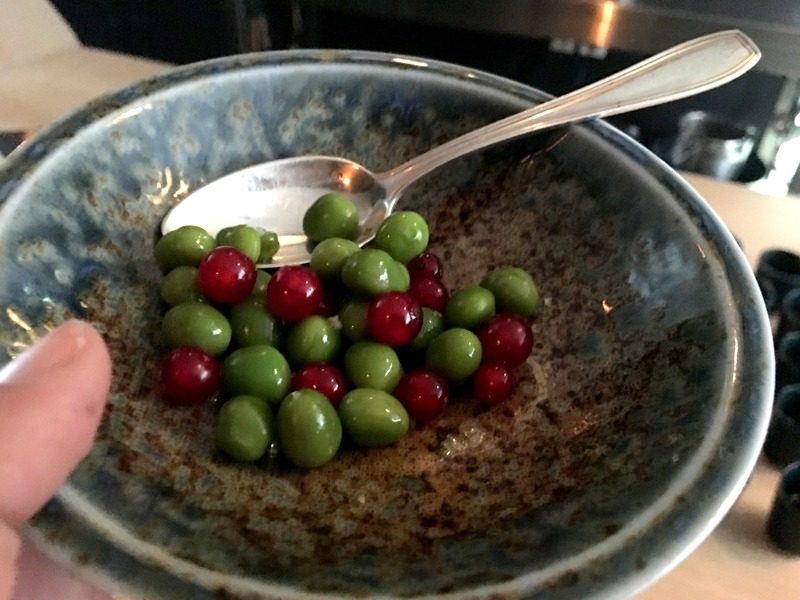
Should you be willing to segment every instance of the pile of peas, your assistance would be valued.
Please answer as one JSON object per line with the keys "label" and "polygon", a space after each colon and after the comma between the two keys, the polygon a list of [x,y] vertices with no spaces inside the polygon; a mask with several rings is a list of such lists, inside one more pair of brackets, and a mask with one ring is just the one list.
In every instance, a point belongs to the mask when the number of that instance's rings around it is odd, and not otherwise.
{"label": "pile of peas", "polygon": [[442,261],[427,250],[430,228],[420,214],[406,210],[390,215],[381,225],[370,247],[362,249],[355,243],[359,232],[358,212],[350,199],[338,192],[321,196],[304,215],[303,230],[314,246],[309,266],[284,266],[271,273],[257,270],[255,264],[268,264],[279,248],[277,235],[244,225],[225,228],[214,238],[201,228],[187,225],[165,235],[155,245],[155,259],[165,275],[160,296],[169,307],[162,323],[163,339],[170,350],[161,365],[160,395],[173,405],[192,405],[218,398],[226,399],[215,416],[214,439],[217,448],[238,461],[257,461],[275,441],[281,454],[300,468],[321,467],[336,455],[344,434],[358,447],[376,447],[394,444],[408,433],[411,421],[421,425],[441,415],[449,401],[450,385],[471,384],[473,395],[488,408],[499,403],[511,393],[513,370],[526,361],[534,341],[528,320],[536,313],[540,297],[531,276],[521,268],[503,267],[492,270],[479,284],[449,293],[442,281]]}

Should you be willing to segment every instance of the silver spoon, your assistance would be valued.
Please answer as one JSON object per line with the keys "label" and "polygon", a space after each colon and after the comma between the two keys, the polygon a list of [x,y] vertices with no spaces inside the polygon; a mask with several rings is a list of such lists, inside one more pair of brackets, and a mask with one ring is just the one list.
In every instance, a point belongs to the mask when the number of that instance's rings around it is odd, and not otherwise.
{"label": "silver spoon", "polygon": [[467,153],[529,133],[591,118],[613,115],[671,101],[712,89],[736,78],[757,63],[761,55],[756,45],[741,31],[731,30],[707,35],[676,46],[592,84],[470,132],[432,149],[386,172],[374,174],[363,166],[346,159],[327,156],[308,156],[284,159],[251,166],[218,179],[193,192],[171,210],[162,220],[162,234],[184,225],[199,225],[215,235],[220,228],[245,223],[278,233],[281,247],[269,265],[274,267],[308,262],[310,253],[306,237],[302,232],[302,217],[314,200],[324,193],[333,190],[347,193],[355,203],[361,216],[361,233],[357,242],[362,245],[370,241],[384,218],[389,215],[408,186],[436,168]]}

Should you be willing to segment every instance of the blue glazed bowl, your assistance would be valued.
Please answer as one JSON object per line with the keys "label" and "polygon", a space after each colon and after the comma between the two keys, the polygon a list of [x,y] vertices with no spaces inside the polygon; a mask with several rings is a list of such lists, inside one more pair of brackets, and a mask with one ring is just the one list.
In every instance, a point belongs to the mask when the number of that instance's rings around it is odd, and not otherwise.
{"label": "blue glazed bowl", "polygon": [[302,472],[272,461],[246,466],[230,463],[213,451],[210,433],[214,407],[166,408],[152,393],[160,352],[159,273],[151,256],[159,220],[168,208],[202,184],[255,162],[305,154],[343,155],[379,172],[454,136],[544,99],[544,94],[513,82],[447,64],[359,52],[291,52],[229,58],[188,66],[100,99],[37,135],[2,164],[0,175],[0,365],[18,353],[37,336],[73,314],[90,320],[104,333],[116,362],[109,406],[91,454],[33,523],[28,533],[52,554],[107,587],[150,598],[421,596],[468,598],[570,598],[634,594],[672,567],[708,534],[735,500],[755,462],[767,425],[774,380],[769,327],[756,282],[731,235],[700,197],[653,155],[603,122],[595,122],[521,140],[458,160],[417,183],[400,203],[426,214],[433,232],[431,245],[446,261],[446,283],[452,287],[475,283],[493,266],[512,263],[533,273],[542,291],[543,307],[534,326],[536,345],[507,403],[482,411],[465,391],[444,416],[386,450],[346,451],[322,469]]}

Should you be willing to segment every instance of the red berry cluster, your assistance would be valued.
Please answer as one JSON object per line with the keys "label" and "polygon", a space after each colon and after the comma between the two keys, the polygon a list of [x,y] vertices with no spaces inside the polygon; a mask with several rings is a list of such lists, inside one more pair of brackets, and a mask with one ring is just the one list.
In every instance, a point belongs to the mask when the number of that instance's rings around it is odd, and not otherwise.
{"label": "red berry cluster", "polygon": [[[533,337],[529,324],[519,316],[507,312],[493,316],[478,332],[483,352],[482,364],[473,375],[473,395],[487,407],[495,406],[507,398],[512,388],[511,371],[523,364],[532,351]],[[430,369],[417,369],[405,374],[394,393],[404,404],[412,419],[420,423],[427,422],[441,415],[447,405],[449,393],[447,380]],[[410,261],[407,267],[411,280],[408,294],[421,305],[443,313],[450,294],[442,282],[443,268],[441,260],[433,253],[425,252]]]}

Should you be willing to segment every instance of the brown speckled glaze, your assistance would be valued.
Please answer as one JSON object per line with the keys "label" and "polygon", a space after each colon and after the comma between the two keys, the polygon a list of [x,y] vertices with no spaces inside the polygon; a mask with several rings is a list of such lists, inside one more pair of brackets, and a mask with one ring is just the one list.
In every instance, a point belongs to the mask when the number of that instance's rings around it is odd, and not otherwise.
{"label": "brown speckled glaze", "polygon": [[[119,94],[94,107],[103,119],[71,137],[56,127],[6,169],[7,208],[0,223],[0,251],[14,267],[0,275],[0,303],[37,332],[73,313],[86,317],[103,330],[115,360],[112,395],[96,444],[65,490],[38,516],[33,535],[95,576],[147,597],[182,598],[453,594],[461,598],[580,597],[640,587],[690,542],[740,485],[754,455],[726,444],[733,433],[754,441],[763,431],[762,398],[770,385],[768,353],[759,366],[733,368],[742,351],[761,356],[763,318],[735,246],[700,204],[644,152],[604,127],[578,128],[517,142],[458,160],[410,189],[400,206],[421,211],[431,224],[433,249],[445,259],[445,281],[451,288],[477,283],[490,268],[511,263],[534,274],[544,301],[534,325],[535,345],[507,403],[482,411],[467,389],[460,390],[442,418],[413,432],[394,447],[367,451],[345,447],[330,464],[312,471],[298,470],[273,455],[254,465],[234,464],[215,452],[210,439],[214,406],[186,409],[167,408],[152,394],[159,353],[159,275],[151,257],[157,223],[167,207],[204,182],[258,160],[310,153],[345,155],[379,171],[470,128],[516,110],[534,94],[523,87],[486,76],[465,82],[458,67],[400,68],[369,54],[337,58],[290,54],[205,63]],[[0,340],[11,356],[25,346],[29,335],[18,326],[3,325]],[[30,161],[51,157],[31,171]],[[22,212],[23,199],[36,211]]]}

